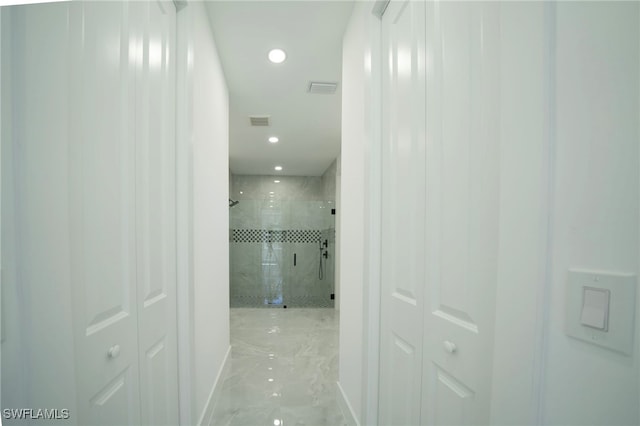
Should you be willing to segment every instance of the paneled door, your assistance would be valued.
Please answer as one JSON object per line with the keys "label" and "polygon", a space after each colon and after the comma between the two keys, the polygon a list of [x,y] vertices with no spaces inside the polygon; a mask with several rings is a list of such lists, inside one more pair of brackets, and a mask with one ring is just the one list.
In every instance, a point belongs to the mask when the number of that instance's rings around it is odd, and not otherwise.
{"label": "paneled door", "polygon": [[383,425],[420,425],[423,334],[422,329],[424,306],[425,264],[425,58],[424,53],[425,31],[425,3],[413,1],[391,1],[382,17],[383,79],[382,252],[381,276],[382,282],[379,423]]}
{"label": "paneled door", "polygon": [[71,269],[78,405],[77,423],[89,425],[140,424],[139,364],[138,359],[138,325],[135,217],[136,200],[135,151],[135,47],[129,43],[132,31],[128,23],[130,10],[126,2],[71,2],[69,8],[71,53],[70,76],[70,115],[75,120],[69,124],[71,136],[69,151],[69,206],[71,226]]}
{"label": "paneled door", "polygon": [[494,2],[436,2],[391,1],[382,18],[383,96],[382,285],[380,383],[379,419],[381,424],[398,425],[489,424],[495,297],[497,274],[499,138],[499,4]]}
{"label": "paneled door", "polygon": [[71,133],[69,164],[73,308],[77,374],[78,424],[94,425],[178,424],[176,316],[175,134],[174,130],[175,66],[175,6],[170,2],[146,2],[72,2],[69,7],[70,39],[73,62],[70,66],[70,106],[74,120],[69,124]]}
{"label": "paneled door", "polygon": [[427,22],[426,53],[427,63],[427,197],[427,232],[424,346],[422,423],[437,425],[481,425],[490,423],[490,399],[497,272],[499,143],[498,107],[499,103],[499,2],[459,2],[427,2]]}
{"label": "paneled door", "polygon": [[141,22],[134,39],[138,40],[136,91],[136,184],[137,304],[139,335],[139,357],[141,404],[141,423],[148,425],[178,425],[177,331],[176,304],[176,260],[175,113],[175,61],[176,11],[173,2],[153,0],[144,2],[131,2],[132,22]]}

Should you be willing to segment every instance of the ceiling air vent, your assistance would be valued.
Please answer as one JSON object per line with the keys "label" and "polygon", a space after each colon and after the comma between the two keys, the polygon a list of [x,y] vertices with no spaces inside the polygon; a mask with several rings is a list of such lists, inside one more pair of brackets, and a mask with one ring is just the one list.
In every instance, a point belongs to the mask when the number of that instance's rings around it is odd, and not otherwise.
{"label": "ceiling air vent", "polygon": [[251,126],[269,126],[270,124],[270,116],[249,116],[250,120]]}
{"label": "ceiling air vent", "polygon": [[337,87],[337,83],[325,82],[310,82],[308,92],[314,94],[335,94]]}

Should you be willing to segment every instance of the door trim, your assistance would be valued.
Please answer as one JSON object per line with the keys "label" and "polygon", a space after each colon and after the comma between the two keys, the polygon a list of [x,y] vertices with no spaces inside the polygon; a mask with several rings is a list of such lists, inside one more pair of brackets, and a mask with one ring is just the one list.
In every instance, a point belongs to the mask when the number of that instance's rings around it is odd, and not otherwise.
{"label": "door trim", "polygon": [[190,59],[189,22],[192,11],[188,2],[181,2],[176,9],[176,156],[176,247],[177,266],[176,289],[177,317],[179,417],[181,425],[193,424],[192,411],[192,384],[191,379],[193,338],[192,334],[193,290],[192,279],[193,275],[192,230],[192,182],[190,172],[192,168],[192,153],[190,147],[189,100],[193,91],[193,63]]}
{"label": "door trim", "polygon": [[547,107],[546,126],[547,140],[545,146],[546,151],[545,167],[546,187],[545,200],[547,213],[545,228],[546,233],[541,256],[545,261],[541,268],[541,275],[544,279],[542,285],[537,290],[536,309],[537,313],[534,348],[534,355],[532,369],[534,374],[531,407],[531,424],[542,424],[544,417],[544,397],[546,362],[548,350],[548,340],[550,317],[553,264],[554,225],[555,209],[554,203],[556,164],[555,158],[556,140],[556,100],[556,62],[555,58],[556,48],[556,5],[552,3],[544,3],[545,50],[544,67],[546,83],[546,97],[544,101]]}
{"label": "door trim", "polygon": [[364,326],[363,376],[362,387],[363,403],[362,424],[378,424],[380,353],[381,278],[381,236],[382,226],[381,222],[382,200],[382,17],[391,0],[379,0],[373,5],[368,22],[370,32],[371,68],[368,82],[370,99],[367,114],[369,118],[367,125],[369,135],[369,147],[365,172],[365,190],[367,194],[365,201],[365,211],[369,212],[365,224],[365,246],[367,250],[365,259],[364,286]]}

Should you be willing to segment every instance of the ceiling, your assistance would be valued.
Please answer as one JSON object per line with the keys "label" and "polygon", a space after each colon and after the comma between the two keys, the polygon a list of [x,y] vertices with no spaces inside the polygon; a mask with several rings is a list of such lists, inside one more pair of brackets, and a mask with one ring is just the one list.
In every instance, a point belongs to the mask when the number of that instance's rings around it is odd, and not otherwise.
{"label": "ceiling", "polygon": [[[353,7],[353,1],[211,1],[206,4],[229,90],[230,168],[233,174],[320,176],[339,154],[340,146],[342,37]],[[311,81],[339,82],[335,94],[310,94],[307,89]],[[282,64],[272,64],[267,57],[268,52],[274,48],[284,49],[288,57]],[[251,115],[270,116],[270,127],[250,126]],[[277,136],[280,142],[273,144],[268,142],[269,136]],[[284,168],[280,172],[273,170],[277,164]]]}

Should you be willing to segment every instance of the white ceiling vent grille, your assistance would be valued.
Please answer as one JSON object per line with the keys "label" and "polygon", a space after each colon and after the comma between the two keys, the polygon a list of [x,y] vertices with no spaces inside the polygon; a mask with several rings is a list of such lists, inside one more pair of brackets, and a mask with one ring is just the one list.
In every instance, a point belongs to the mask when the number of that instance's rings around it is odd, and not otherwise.
{"label": "white ceiling vent grille", "polygon": [[337,83],[327,82],[310,82],[308,92],[314,94],[335,94],[337,87]]}
{"label": "white ceiling vent grille", "polygon": [[269,126],[270,124],[270,116],[249,116],[250,120],[251,126]]}

